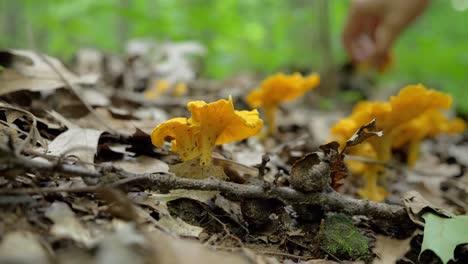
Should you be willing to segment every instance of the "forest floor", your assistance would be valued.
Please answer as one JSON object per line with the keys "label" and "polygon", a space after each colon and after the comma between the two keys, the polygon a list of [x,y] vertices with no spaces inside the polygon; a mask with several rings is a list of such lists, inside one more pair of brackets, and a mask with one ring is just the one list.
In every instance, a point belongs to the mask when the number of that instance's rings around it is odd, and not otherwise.
{"label": "forest floor", "polygon": [[[261,81],[252,77],[242,76],[223,81],[193,79],[194,71],[183,59],[164,64],[151,59],[146,50],[123,56],[113,56],[90,50],[79,53],[68,69],[56,59],[31,51],[1,51],[0,54],[0,172],[0,263],[272,263],[437,263],[452,258],[458,263],[468,263],[468,237],[448,242],[452,246],[441,251],[434,245],[423,245],[424,237],[447,242],[443,235],[427,233],[427,213],[455,221],[468,210],[468,176],[465,169],[468,164],[468,138],[466,134],[424,141],[421,148],[421,157],[414,168],[408,168],[402,161],[403,154],[394,152],[396,160],[388,165],[384,185],[390,194],[381,204],[360,199],[356,191],[364,184],[364,177],[356,175],[336,175],[335,167],[344,167],[343,159],[353,159],[339,153],[336,146],[328,144],[330,127],[349,112],[350,107],[338,107],[325,111],[300,102],[286,105],[278,113],[278,134],[261,140],[254,136],[238,142],[217,146],[213,154],[213,164],[222,171],[223,178],[212,178],[218,171],[200,171],[193,163],[181,162],[180,157],[169,150],[170,143],[156,148],[151,142],[151,132],[160,123],[175,117],[188,117],[187,102],[195,100],[214,101],[232,96],[235,109],[248,109],[244,96]],[[336,179],[325,179],[325,185],[314,191],[307,191],[291,185],[291,174],[311,181],[311,168],[320,170],[323,161],[326,157],[332,176],[345,177],[337,191],[331,189],[330,182],[337,185]],[[151,84],[155,80],[176,80],[190,77],[182,91],[161,88],[162,82]],[[319,100],[313,95],[301,101]],[[148,86],[152,92],[143,92]]]}

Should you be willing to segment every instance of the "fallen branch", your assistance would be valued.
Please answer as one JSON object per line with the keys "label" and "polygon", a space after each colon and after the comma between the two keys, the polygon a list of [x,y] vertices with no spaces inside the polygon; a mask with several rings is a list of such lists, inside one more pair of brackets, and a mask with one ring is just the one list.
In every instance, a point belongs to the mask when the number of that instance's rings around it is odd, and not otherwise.
{"label": "fallen branch", "polygon": [[[356,199],[342,195],[336,192],[304,193],[288,187],[282,187],[272,186],[268,188],[258,185],[239,184],[211,178],[202,180],[181,178],[169,173],[148,173],[138,174],[119,169],[112,166],[103,166],[93,170],[78,165],[64,164],[58,164],[45,160],[35,160],[22,156],[3,155],[3,164],[11,168],[20,168],[52,173],[57,172],[78,176],[100,178],[113,173],[118,180],[111,183],[81,188],[69,189],[67,191],[80,192],[94,192],[99,188],[105,186],[115,187],[143,184],[148,188],[161,190],[184,189],[221,191],[234,197],[243,198],[270,199],[278,199],[287,204],[307,204],[320,206],[327,211],[339,212],[351,215],[364,215],[371,218],[393,220],[399,223],[409,221],[405,209],[401,206]],[[52,188],[11,189],[0,189],[0,194],[20,194],[49,192],[65,192],[68,188]]]}

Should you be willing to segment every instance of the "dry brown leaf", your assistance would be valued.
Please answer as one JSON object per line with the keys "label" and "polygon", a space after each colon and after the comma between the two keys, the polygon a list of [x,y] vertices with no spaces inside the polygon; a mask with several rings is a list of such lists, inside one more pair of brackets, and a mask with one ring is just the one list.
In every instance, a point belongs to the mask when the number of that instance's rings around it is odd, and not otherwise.
{"label": "dry brown leaf", "polygon": [[94,168],[94,166],[90,164],[94,163],[94,157],[97,151],[98,141],[103,131],[88,129],[76,128],[72,128],[56,137],[49,145],[47,154],[59,156],[72,157],[76,157],[81,161],[87,163],[85,167]]}
{"label": "dry brown leaf", "polygon": [[318,147],[324,152],[326,158],[330,165],[330,174],[332,182],[331,183],[332,187],[336,190],[342,185],[341,180],[348,176],[348,170],[346,165],[344,162],[344,155],[340,153],[338,149],[340,144],[336,142],[331,142],[322,146]]}
{"label": "dry brown leaf", "polygon": [[446,217],[452,217],[453,214],[441,208],[438,208],[434,206],[428,201],[419,193],[415,191],[409,191],[402,195],[402,200],[406,210],[410,218],[414,223],[424,227],[424,222],[422,217],[423,213],[427,212],[429,210]]}
{"label": "dry brown leaf", "polygon": [[231,181],[240,182],[244,182],[248,181],[249,178],[254,177],[259,174],[258,173],[258,169],[256,168],[250,167],[240,163],[222,158],[219,158],[213,157],[213,163],[214,165],[222,167],[227,176]]}
{"label": "dry brown leaf", "polygon": [[149,234],[152,255],[150,261],[151,263],[166,264],[200,263],[209,264],[217,264],[221,263],[226,264],[248,264],[252,262],[244,256],[244,255],[211,250],[196,242],[179,239],[169,236],[157,230]]}
{"label": "dry brown leaf", "polygon": [[198,237],[203,230],[203,228],[189,224],[178,218],[171,216],[167,207],[167,203],[182,198],[186,198],[205,203],[214,198],[220,192],[216,191],[208,191],[192,190],[179,189],[175,190],[171,190],[168,194],[152,193],[148,196],[143,198],[143,199],[136,197],[137,203],[148,205],[155,209],[160,213],[160,217],[157,223],[161,226],[172,232],[181,236],[194,237]]}
{"label": "dry brown leaf", "polygon": [[160,160],[153,158],[145,156],[139,156],[139,157],[112,162],[115,167],[123,169],[130,172],[137,173],[149,173],[164,172],[168,172],[169,168],[168,164]]}
{"label": "dry brown leaf", "polygon": [[66,203],[60,202],[55,202],[45,211],[45,216],[55,223],[50,230],[51,234],[60,239],[67,238],[71,239],[76,242],[81,243],[88,247],[95,245],[96,239],[91,236],[89,230],[85,229],[81,222],[76,218],[75,214],[69,207]]}
{"label": "dry brown leaf", "polygon": [[[66,86],[55,70],[46,63],[37,53],[27,50],[5,50],[0,52],[1,64],[5,69],[0,72],[0,95],[2,95],[21,90],[42,91],[52,90]],[[54,58],[44,55],[44,56],[71,84],[83,84],[92,85],[96,83],[97,79],[97,75],[77,76],[66,69],[60,61]]]}
{"label": "dry brown leaf", "polygon": [[346,143],[345,148],[359,144],[371,137],[377,136],[380,137],[383,135],[383,131],[378,131],[376,124],[376,120],[372,119],[370,122],[360,127],[351,138],[346,141]]}
{"label": "dry brown leaf", "polygon": [[[151,132],[157,124],[157,121],[153,120],[136,120],[120,119],[113,117],[111,113],[108,109],[104,108],[96,108],[95,111],[111,125],[118,132],[126,134],[131,134],[135,133],[137,127],[146,133],[151,134]],[[98,120],[95,117],[91,112],[89,114],[77,120],[77,123],[82,127],[91,128],[101,130],[106,130],[107,128]]]}
{"label": "dry brown leaf", "polygon": [[375,247],[372,251],[378,256],[373,260],[373,264],[385,264],[396,263],[399,259],[403,258],[410,249],[411,248],[410,243],[415,234],[408,238],[403,240],[397,239],[392,238],[381,235],[376,235],[376,243]]}
{"label": "dry brown leaf", "polygon": [[330,167],[328,163],[324,159],[324,155],[319,152],[314,152],[309,154],[308,154],[294,163],[291,169],[290,184],[296,189],[301,190],[307,192],[320,192],[326,189],[331,182],[330,173]]}
{"label": "dry brown leaf", "polygon": [[52,263],[51,258],[41,242],[37,236],[29,232],[23,231],[17,231],[6,234],[2,238],[2,242],[0,245],[0,263],[9,263],[40,264],[45,264]]}
{"label": "dry brown leaf", "polygon": [[246,222],[243,217],[242,210],[240,202],[236,201],[232,201],[226,198],[220,194],[217,194],[215,200],[215,205],[219,207],[225,211],[231,218],[239,224],[242,225],[246,225]]}
{"label": "dry brown leaf", "polygon": [[[10,128],[16,131],[21,132],[21,131],[13,122],[19,119],[31,124],[31,128],[27,131],[23,131],[29,135],[29,140],[32,146],[35,146],[37,143],[44,147],[48,146],[47,145],[47,141],[41,136],[37,127],[37,118],[33,114],[22,109],[8,104],[6,103],[0,102],[0,108],[4,108],[4,112],[9,128]],[[9,131],[4,130],[3,133],[8,133]],[[13,140],[20,140],[17,137]],[[0,124],[2,126],[6,126],[6,124]],[[28,119],[24,118],[28,116]]]}
{"label": "dry brown leaf", "polygon": [[144,256],[141,249],[144,248],[145,238],[137,229],[134,224],[118,221],[112,221],[114,232],[106,234],[99,243],[99,249],[96,255],[95,262],[93,263],[108,264],[125,264],[129,263],[140,264],[149,263],[144,261]]}

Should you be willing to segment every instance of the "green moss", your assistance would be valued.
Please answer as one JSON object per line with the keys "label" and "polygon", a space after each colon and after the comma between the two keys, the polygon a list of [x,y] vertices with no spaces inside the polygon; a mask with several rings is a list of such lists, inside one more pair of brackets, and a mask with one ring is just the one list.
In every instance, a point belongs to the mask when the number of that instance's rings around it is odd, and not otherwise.
{"label": "green moss", "polygon": [[319,235],[321,248],[326,252],[340,259],[357,260],[361,260],[368,261],[370,258],[369,240],[360,233],[359,229],[354,226],[351,219],[344,215],[334,214],[327,217],[321,227]]}

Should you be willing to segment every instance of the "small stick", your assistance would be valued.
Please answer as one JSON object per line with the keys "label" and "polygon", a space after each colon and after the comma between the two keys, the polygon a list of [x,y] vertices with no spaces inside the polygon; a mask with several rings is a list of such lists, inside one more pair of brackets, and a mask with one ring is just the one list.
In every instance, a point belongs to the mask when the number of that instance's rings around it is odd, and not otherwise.
{"label": "small stick", "polygon": [[[100,178],[109,173],[115,174],[119,179],[109,185],[115,187],[121,185],[129,186],[133,184],[144,184],[145,188],[160,190],[183,189],[220,191],[235,197],[265,199],[277,199],[287,204],[305,203],[313,205],[318,205],[322,207],[327,211],[341,212],[350,215],[364,215],[373,218],[394,220],[398,223],[408,223],[409,219],[403,206],[380,203],[364,200],[359,200],[334,192],[303,193],[289,187],[283,187],[273,186],[267,190],[258,185],[244,184],[239,184],[212,178],[199,180],[199,179],[180,178],[170,173],[144,173],[140,174],[130,172],[110,166],[96,170],[91,170],[82,166],[67,164],[55,164],[46,160],[34,160],[23,157],[13,157],[2,151],[7,155],[2,155],[3,162],[11,167],[17,167],[42,171],[51,173],[56,171],[79,176]],[[15,189],[7,188],[9,189],[0,189],[0,193],[9,194],[15,194]],[[30,190],[21,190],[20,194],[37,192],[41,192],[41,189],[34,189]],[[89,189],[79,189],[75,191],[95,191],[96,186]],[[64,189],[46,189],[47,192],[58,191],[64,191]]]}

